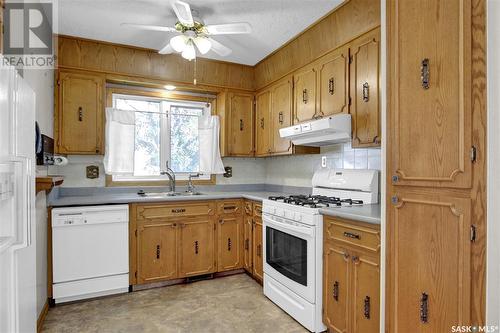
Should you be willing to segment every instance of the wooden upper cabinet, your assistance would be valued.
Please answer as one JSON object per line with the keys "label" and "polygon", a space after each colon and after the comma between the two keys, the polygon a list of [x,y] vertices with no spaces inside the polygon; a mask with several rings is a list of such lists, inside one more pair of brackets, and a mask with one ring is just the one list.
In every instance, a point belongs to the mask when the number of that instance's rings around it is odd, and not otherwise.
{"label": "wooden upper cabinet", "polygon": [[231,216],[229,217],[221,217],[218,222],[217,229],[217,245],[218,243],[217,271],[220,272],[230,270],[238,269],[243,267],[244,255],[243,251],[244,241],[243,242],[244,233],[243,216]]}
{"label": "wooden upper cabinet", "polygon": [[353,147],[362,147],[379,146],[381,141],[381,107],[379,90],[380,78],[380,27],[364,35],[352,42],[351,49],[350,82],[351,106],[350,110],[352,117]]}
{"label": "wooden upper cabinet", "polygon": [[229,100],[230,123],[229,134],[229,156],[253,156],[254,148],[254,98],[253,94],[237,93],[229,93]]}
{"label": "wooden upper cabinet", "polygon": [[448,332],[452,325],[473,325],[469,321],[470,312],[471,242],[470,237],[471,199],[457,198],[444,195],[422,195],[400,192],[397,193],[398,203],[392,207],[390,213],[392,217],[389,230],[391,249],[396,255],[391,255],[389,266],[393,270],[387,273],[392,277],[389,289],[389,303],[394,307],[388,310],[391,315],[387,317],[391,332]]}
{"label": "wooden upper cabinet", "polygon": [[292,78],[288,78],[271,87],[271,100],[272,110],[271,114],[272,142],[272,152],[275,154],[284,154],[292,152],[292,144],[290,140],[282,139],[278,131],[282,128],[288,127],[292,125],[292,105],[293,83]]}
{"label": "wooden upper cabinet", "polygon": [[271,130],[275,131],[271,123],[271,90],[266,90],[256,95],[256,103],[255,132],[255,156],[265,156],[270,154],[272,149],[271,144],[271,134],[272,136]]}
{"label": "wooden upper cabinet", "polygon": [[212,217],[204,217],[193,220],[178,222],[179,238],[179,277],[186,277],[212,273],[215,271],[215,260],[214,222]]}
{"label": "wooden upper cabinet", "polygon": [[318,100],[319,102],[318,109],[320,116],[328,116],[339,113],[349,113],[349,50],[348,45],[337,49],[319,60],[318,63],[319,95]]}
{"label": "wooden upper cabinet", "polygon": [[390,93],[389,121],[391,149],[389,153],[392,158],[391,172],[396,185],[408,185],[459,188],[469,188],[471,184],[471,91],[471,48],[474,43],[471,39],[471,0],[443,1],[428,0],[414,1],[398,1],[394,0],[389,3],[389,28],[388,32],[390,73],[388,81]]}
{"label": "wooden upper cabinet", "polygon": [[349,290],[350,270],[350,256],[346,249],[334,245],[332,242],[325,239],[324,246],[324,259],[323,282],[323,321],[328,328],[335,332],[343,333],[348,331],[349,324],[349,308],[350,294]]}
{"label": "wooden upper cabinet", "polygon": [[294,123],[300,123],[314,119],[317,115],[316,95],[317,93],[317,71],[314,65],[314,63],[298,71],[294,76]]}
{"label": "wooden upper cabinet", "polygon": [[163,280],[173,279],[177,277],[177,245],[176,234],[177,230],[175,222],[162,222],[160,223],[142,225],[138,227],[137,240],[137,282],[140,284]]}
{"label": "wooden upper cabinet", "polygon": [[58,100],[56,123],[57,142],[56,149],[58,153],[67,154],[103,154],[103,132],[104,116],[103,118],[104,106],[103,95],[105,84],[104,76],[98,74],[94,74],[66,71],[60,71],[57,82]]}

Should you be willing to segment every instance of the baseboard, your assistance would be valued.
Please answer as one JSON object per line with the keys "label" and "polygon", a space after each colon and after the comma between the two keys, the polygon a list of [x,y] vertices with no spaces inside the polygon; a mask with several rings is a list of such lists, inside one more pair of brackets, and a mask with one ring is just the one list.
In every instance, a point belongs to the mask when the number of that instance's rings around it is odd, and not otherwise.
{"label": "baseboard", "polygon": [[38,317],[37,324],[37,333],[40,333],[42,330],[43,324],[44,322],[49,309],[49,304],[48,299],[47,299]]}

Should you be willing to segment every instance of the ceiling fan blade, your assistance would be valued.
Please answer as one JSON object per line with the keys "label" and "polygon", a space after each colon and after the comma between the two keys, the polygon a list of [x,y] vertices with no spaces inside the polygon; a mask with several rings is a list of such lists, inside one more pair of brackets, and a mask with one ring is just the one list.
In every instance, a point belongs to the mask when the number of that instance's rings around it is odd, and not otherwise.
{"label": "ceiling fan blade", "polygon": [[171,27],[159,26],[153,25],[149,25],[130,23],[122,23],[119,25],[145,30],[159,31],[166,32],[177,32],[177,30],[175,28]]}
{"label": "ceiling fan blade", "polygon": [[232,53],[232,50],[215,40],[211,38],[208,38],[208,40],[212,43],[212,47],[211,50],[212,50],[221,56],[227,56]]}
{"label": "ceiling fan blade", "polygon": [[190,6],[188,3],[181,1],[175,1],[172,3],[172,7],[180,23],[187,26],[192,26],[194,25],[194,21],[192,15]]}
{"label": "ceiling fan blade", "polygon": [[210,35],[236,34],[247,34],[252,32],[252,28],[250,24],[245,22],[240,22],[242,23],[219,24],[215,25],[209,25],[205,27]]}
{"label": "ceiling fan blade", "polygon": [[157,52],[160,54],[170,54],[174,52],[174,51],[171,45],[170,44],[169,42],[168,44]]}

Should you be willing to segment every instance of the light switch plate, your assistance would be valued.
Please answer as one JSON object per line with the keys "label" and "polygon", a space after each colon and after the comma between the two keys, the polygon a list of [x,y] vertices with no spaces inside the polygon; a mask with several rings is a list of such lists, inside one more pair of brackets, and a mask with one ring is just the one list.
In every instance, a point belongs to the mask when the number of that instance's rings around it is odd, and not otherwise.
{"label": "light switch plate", "polygon": [[327,158],[326,156],[322,156],[321,162],[321,166],[324,168],[328,167],[327,166]]}

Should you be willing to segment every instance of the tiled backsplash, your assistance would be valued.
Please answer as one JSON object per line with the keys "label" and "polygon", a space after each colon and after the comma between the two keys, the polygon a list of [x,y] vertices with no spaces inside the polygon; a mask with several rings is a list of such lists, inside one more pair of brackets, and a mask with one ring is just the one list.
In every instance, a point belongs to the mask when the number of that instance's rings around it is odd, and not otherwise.
{"label": "tiled backsplash", "polygon": [[[381,169],[381,150],[376,148],[366,149],[352,149],[350,143],[321,148],[321,154],[293,156],[280,156],[268,158],[223,158],[224,165],[233,167],[233,178],[225,178],[221,175],[217,176],[217,184],[267,184],[310,187],[313,173],[321,167],[322,156],[326,157],[327,168],[366,169]],[[69,164],[65,166],[49,166],[49,174],[56,175],[65,176],[64,187],[105,187],[105,179],[102,156],[68,156]],[[89,165],[99,165],[99,179],[87,179],[85,167]]]}

